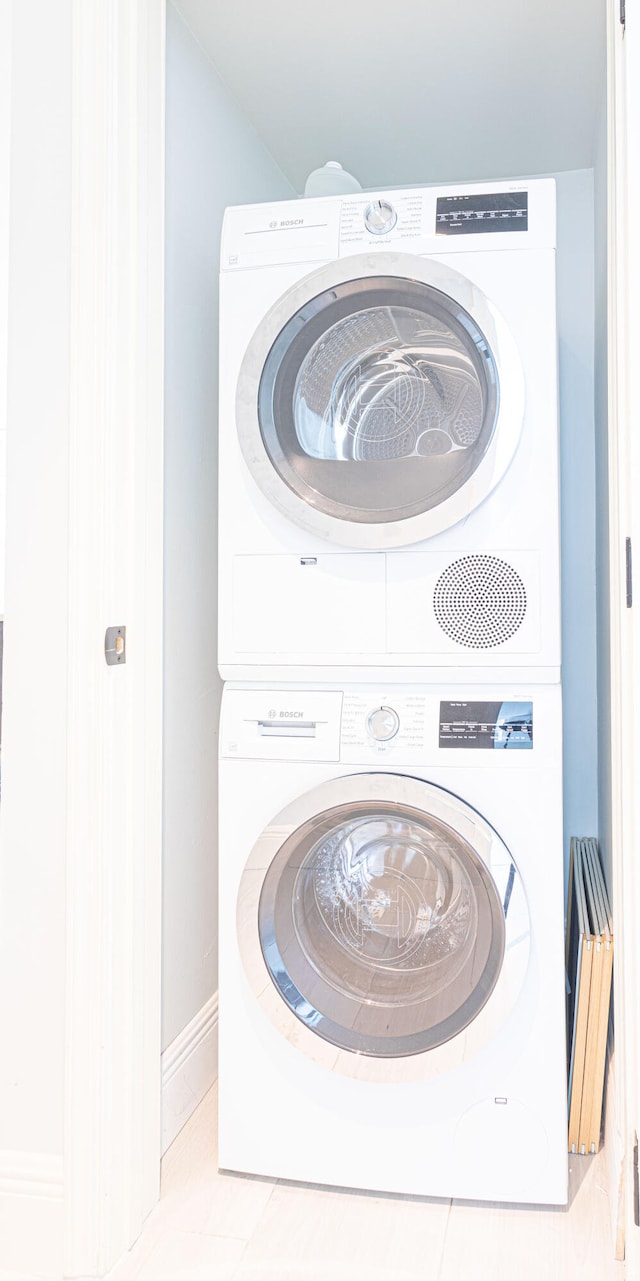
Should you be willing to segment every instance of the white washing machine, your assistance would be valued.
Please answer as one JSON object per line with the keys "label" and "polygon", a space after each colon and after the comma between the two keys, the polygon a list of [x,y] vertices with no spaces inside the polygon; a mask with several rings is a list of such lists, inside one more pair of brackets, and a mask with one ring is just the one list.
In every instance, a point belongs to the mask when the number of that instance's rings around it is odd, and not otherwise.
{"label": "white washing machine", "polygon": [[564,985],[560,687],[510,685],[259,687],[235,684],[223,694],[220,773],[220,924],[219,1167],[271,1177],[401,1193],[514,1202],[565,1204],[567,1193],[567,1137]]}
{"label": "white washing machine", "polygon": [[222,237],[220,299],[220,668],[224,678],[289,679],[291,669],[340,671],[341,679],[360,679],[364,665],[372,678],[429,679],[520,672],[539,682],[557,680],[560,660],[557,386],[555,296],[555,183],[544,180],[341,196],[227,209]]}

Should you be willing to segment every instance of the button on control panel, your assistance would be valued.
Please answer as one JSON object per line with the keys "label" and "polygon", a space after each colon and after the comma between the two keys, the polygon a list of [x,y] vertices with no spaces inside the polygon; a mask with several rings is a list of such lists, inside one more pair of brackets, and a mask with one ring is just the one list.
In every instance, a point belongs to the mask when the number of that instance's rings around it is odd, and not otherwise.
{"label": "button on control panel", "polygon": [[409,252],[422,252],[422,238],[430,233],[433,220],[433,201],[425,196],[424,192],[410,189],[403,192],[396,192],[375,198],[365,193],[346,197],[342,200],[340,209],[339,256],[402,243],[402,247]]}
{"label": "button on control panel", "polygon": [[396,710],[387,706],[382,706],[371,710],[366,719],[366,728],[370,736],[377,741],[387,741],[395,737],[400,727],[400,720]]}
{"label": "button on control panel", "polygon": [[397,221],[397,214],[393,206],[387,200],[376,200],[369,204],[364,213],[364,222],[368,231],[376,235],[383,235],[392,230]]}
{"label": "button on control panel", "polygon": [[424,749],[426,738],[426,702],[424,694],[394,689],[370,688],[344,691],[341,730],[341,759],[356,759],[360,761],[379,756],[397,757],[398,753],[411,755]]}

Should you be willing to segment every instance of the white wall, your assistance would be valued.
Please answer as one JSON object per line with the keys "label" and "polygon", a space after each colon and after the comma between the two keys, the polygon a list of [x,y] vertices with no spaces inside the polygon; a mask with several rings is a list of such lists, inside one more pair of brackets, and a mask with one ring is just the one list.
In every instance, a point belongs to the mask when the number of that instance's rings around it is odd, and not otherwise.
{"label": "white wall", "polygon": [[[0,841],[0,1268],[53,1269],[61,1266],[64,1219],[62,1166],[64,1073],[66,760],[67,720],[68,517],[71,93],[71,1],[22,0],[0,10],[1,62],[6,72],[9,15],[12,20],[10,239],[7,318],[4,314],[0,340],[6,339],[7,444],[6,597],[4,611],[4,686]],[[0,144],[1,186],[7,157]],[[0,74],[3,107],[8,85]],[[7,236],[5,211],[0,236]]]}
{"label": "white wall", "polygon": [[219,239],[225,205],[293,196],[293,189],[241,115],[174,6],[169,3],[167,17],[165,492],[165,655],[163,933],[163,1047],[169,1045],[217,988],[217,724],[220,687],[216,666],[217,346]]}
{"label": "white wall", "polygon": [[46,5],[39,0],[23,0],[13,6],[13,59],[11,209],[8,360],[8,478],[4,696],[0,876],[0,1137],[2,1148],[49,1152],[62,1151],[66,774],[67,464],[68,442],[71,98],[70,93],[70,2]]}
{"label": "white wall", "polygon": [[11,0],[0,0],[0,619],[4,612],[5,511],[6,503],[6,425],[8,305],[9,237],[10,147],[11,93],[11,28],[12,6]]}

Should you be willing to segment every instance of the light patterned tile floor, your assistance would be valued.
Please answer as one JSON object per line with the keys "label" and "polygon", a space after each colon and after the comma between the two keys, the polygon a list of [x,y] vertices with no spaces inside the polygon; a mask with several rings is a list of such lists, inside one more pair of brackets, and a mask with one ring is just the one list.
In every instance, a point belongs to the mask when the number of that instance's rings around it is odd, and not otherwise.
{"label": "light patterned tile floor", "polygon": [[[603,1157],[574,1157],[570,1164],[570,1202],[568,1208],[519,1207],[395,1196],[317,1187],[218,1173],[216,1166],[216,1122],[217,1090],[212,1089],[168,1151],[163,1161],[161,1198],[135,1247],[108,1275],[107,1281],[515,1281],[622,1281],[625,1266],[613,1260]],[[20,1274],[0,1273],[0,1281],[35,1281]]]}
{"label": "light patterned tile floor", "polygon": [[602,1156],[572,1158],[570,1168],[570,1203],[568,1208],[515,1207],[353,1192],[217,1173],[215,1156],[217,1091],[213,1088],[163,1159],[162,1197],[133,1252],[109,1275],[108,1281],[352,1281],[514,1281],[574,1281],[622,1281],[625,1267],[613,1260]]}

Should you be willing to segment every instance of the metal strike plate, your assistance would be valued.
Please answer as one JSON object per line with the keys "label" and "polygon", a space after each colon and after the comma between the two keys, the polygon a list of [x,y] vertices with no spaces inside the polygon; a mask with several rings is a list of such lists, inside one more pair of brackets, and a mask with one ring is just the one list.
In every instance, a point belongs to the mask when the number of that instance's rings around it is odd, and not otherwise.
{"label": "metal strike plate", "polygon": [[113,665],[126,662],[126,626],[114,626],[106,629],[105,636],[105,657],[107,665]]}

